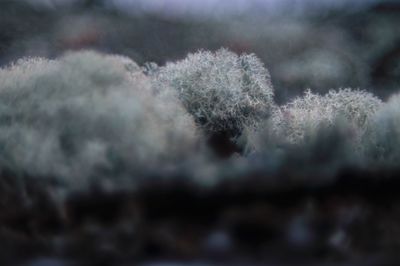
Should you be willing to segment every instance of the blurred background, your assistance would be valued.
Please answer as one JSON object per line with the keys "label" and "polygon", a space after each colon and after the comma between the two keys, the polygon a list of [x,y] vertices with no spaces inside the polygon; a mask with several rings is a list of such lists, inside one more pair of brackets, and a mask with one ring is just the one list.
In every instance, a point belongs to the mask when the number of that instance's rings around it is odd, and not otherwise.
{"label": "blurred background", "polygon": [[386,0],[184,0],[2,0],[0,11],[0,64],[4,65],[23,56],[34,56],[55,57],[66,50],[91,49],[127,55],[139,63],[152,62],[160,64],[185,57],[186,53],[204,49],[216,50],[222,46],[239,53],[254,53],[260,57],[270,71],[276,91],[276,101],[283,103],[308,88],[322,93],[332,88],[362,88],[373,92],[384,99],[398,88],[400,73],[400,2]]}

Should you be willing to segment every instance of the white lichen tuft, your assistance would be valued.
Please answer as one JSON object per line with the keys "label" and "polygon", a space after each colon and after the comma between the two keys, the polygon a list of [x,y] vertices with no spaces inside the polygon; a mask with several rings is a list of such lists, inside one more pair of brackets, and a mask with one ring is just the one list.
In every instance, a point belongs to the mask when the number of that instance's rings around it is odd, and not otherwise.
{"label": "white lichen tuft", "polygon": [[381,100],[370,93],[360,90],[341,89],[337,91],[332,90],[324,96],[314,94],[309,90],[306,91],[304,96],[295,99],[274,112],[272,119],[276,131],[285,136],[290,143],[298,143],[304,140],[305,135],[317,131],[320,126],[328,127],[333,126],[339,120],[343,120],[349,125],[351,137],[355,142],[359,142],[361,137],[365,131],[370,119],[376,112],[382,104]]}
{"label": "white lichen tuft", "polygon": [[202,51],[189,55],[184,59],[175,63],[169,63],[155,71],[152,75],[159,87],[169,86],[175,89],[179,98],[189,113],[193,115],[197,124],[201,126],[206,132],[226,132],[233,137],[240,135],[245,126],[252,126],[269,116],[275,106],[273,100],[274,93],[268,72],[259,59],[253,54],[239,56],[225,49],[220,49],[214,53],[207,51]]}
{"label": "white lichen tuft", "polygon": [[172,94],[157,96],[153,94],[150,81],[133,61],[123,57],[103,55],[95,52],[77,52],[68,54],[57,60],[34,58],[23,59],[8,67],[0,70],[0,169],[22,175],[44,177],[56,177],[69,184],[76,183],[83,184],[92,178],[105,177],[127,177],[125,178],[143,177],[179,163],[193,153],[197,136],[193,120]]}
{"label": "white lichen tuft", "polygon": [[385,103],[371,120],[366,133],[363,139],[366,161],[369,166],[373,166],[395,168],[399,168],[400,152],[399,148],[400,142],[400,95],[398,94],[391,97],[387,103]]}
{"label": "white lichen tuft", "polygon": [[315,176],[329,178],[334,177],[339,170],[348,166],[361,166],[365,144],[363,140],[372,118],[382,105],[381,101],[370,93],[358,90],[341,89],[337,91],[332,90],[325,95],[314,94],[308,90],[303,97],[296,98],[291,102],[275,110],[270,118],[260,127],[254,130],[250,128],[247,131],[249,143],[248,152],[250,157],[254,156],[262,161],[264,165],[269,165],[269,169],[263,169],[264,172],[273,169],[274,174],[280,176],[282,170],[284,175],[295,176],[307,178]]}

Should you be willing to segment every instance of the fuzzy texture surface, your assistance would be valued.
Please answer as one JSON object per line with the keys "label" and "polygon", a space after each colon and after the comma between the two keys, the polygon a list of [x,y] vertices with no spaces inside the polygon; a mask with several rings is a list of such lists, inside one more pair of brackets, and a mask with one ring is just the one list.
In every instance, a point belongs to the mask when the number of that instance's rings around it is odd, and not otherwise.
{"label": "fuzzy texture surface", "polygon": [[382,101],[370,93],[361,90],[341,89],[330,91],[325,95],[314,94],[309,90],[306,91],[303,97],[297,97],[291,102],[283,106],[274,113],[272,119],[279,134],[286,137],[290,143],[297,143],[304,141],[305,135],[315,133],[321,125],[329,127],[334,125],[338,120],[342,120],[349,125],[351,137],[358,143],[368,124],[370,119],[376,112],[382,104]]}
{"label": "fuzzy texture surface", "polygon": [[346,89],[341,89],[336,91],[332,90],[325,95],[315,94],[308,90],[303,97],[296,98],[291,102],[276,109],[270,119],[266,121],[258,128],[248,128],[246,132],[248,141],[248,147],[247,151],[251,162],[256,162],[255,167],[260,167],[262,172],[280,176],[294,176],[299,179],[307,179],[314,176],[321,178],[334,178],[339,171],[346,167],[363,167],[365,163],[365,135],[375,114],[384,104],[381,100],[366,91]]}
{"label": "fuzzy texture surface", "polygon": [[400,94],[396,94],[390,98],[388,102],[384,104],[372,119],[363,140],[366,157],[369,164],[380,167],[399,168],[398,164],[400,157],[400,152],[399,148],[400,140]]}
{"label": "fuzzy texture surface", "polygon": [[152,74],[159,86],[169,86],[176,90],[179,98],[189,113],[193,115],[196,122],[208,132],[227,132],[232,136],[240,135],[244,127],[257,124],[263,119],[269,116],[275,105],[273,101],[274,94],[268,71],[257,57],[253,54],[239,56],[225,49],[221,49],[215,52],[203,51],[188,55],[184,60],[173,63],[168,63],[164,66],[159,68]]}
{"label": "fuzzy texture surface", "polygon": [[70,53],[56,60],[49,60],[38,58],[23,59],[8,67],[0,70],[0,168],[24,176],[56,177],[69,184],[77,183],[81,187],[92,178],[109,177],[122,177],[129,179],[153,174],[180,161],[193,152],[197,136],[193,120],[180,104],[173,94],[153,95],[151,88],[151,83],[136,64],[128,58],[117,56],[110,56],[88,51]]}

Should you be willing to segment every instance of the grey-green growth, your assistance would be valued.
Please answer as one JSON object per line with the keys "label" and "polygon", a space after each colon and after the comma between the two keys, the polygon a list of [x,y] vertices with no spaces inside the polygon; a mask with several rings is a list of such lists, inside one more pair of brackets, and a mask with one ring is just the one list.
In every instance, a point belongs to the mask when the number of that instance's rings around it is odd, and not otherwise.
{"label": "grey-green growth", "polygon": [[372,119],[363,138],[366,160],[369,165],[381,167],[399,167],[400,153],[399,144],[400,146],[400,93],[391,97],[388,102],[384,104]]}
{"label": "grey-green growth", "polygon": [[269,73],[260,60],[253,54],[239,56],[225,49],[220,49],[214,53],[207,51],[202,51],[189,55],[183,60],[173,63],[167,63],[165,67],[160,67],[154,75],[156,82],[160,87],[169,86],[176,90],[179,98],[190,114],[194,116],[196,122],[207,132],[227,132],[232,136],[238,136],[246,126],[253,126],[269,116],[274,108],[273,98],[274,94]]}
{"label": "grey-green growth", "polygon": [[134,62],[127,58],[115,56],[108,56],[93,52],[78,52],[68,54],[57,60],[34,58],[20,60],[15,64],[0,70],[0,168],[31,176],[59,177],[67,183],[77,183],[81,186],[92,177],[103,177],[142,176],[147,173],[160,170],[181,161],[194,151],[197,135],[193,120],[172,94],[156,96],[152,92],[151,83]]}
{"label": "grey-green growth", "polygon": [[381,100],[370,93],[361,90],[341,89],[336,91],[332,90],[325,95],[314,94],[309,90],[306,91],[304,96],[296,98],[291,102],[276,110],[272,118],[275,129],[281,136],[285,136],[290,143],[298,143],[304,140],[304,136],[312,132],[316,132],[321,125],[326,126],[332,126],[340,119],[349,126],[351,131],[349,137],[353,138],[358,143],[368,124],[370,119],[376,112],[382,104]]}

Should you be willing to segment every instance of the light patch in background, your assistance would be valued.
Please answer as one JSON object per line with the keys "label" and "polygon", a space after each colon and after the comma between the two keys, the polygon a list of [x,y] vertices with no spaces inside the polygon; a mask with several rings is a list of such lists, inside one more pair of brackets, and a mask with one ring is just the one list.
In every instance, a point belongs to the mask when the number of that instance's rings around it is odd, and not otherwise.
{"label": "light patch in background", "polygon": [[24,0],[28,3],[34,6],[49,8],[55,8],[60,7],[71,6],[80,2],[83,2],[80,0]]}
{"label": "light patch in background", "polygon": [[190,1],[180,0],[113,0],[109,2],[109,6],[116,8],[122,11],[134,14],[151,13],[174,17],[217,17],[235,15],[257,14],[261,16],[268,15],[268,16],[285,14],[298,15],[306,14],[326,9],[339,9],[344,8],[350,11],[351,10],[362,8],[380,0],[357,0],[353,1],[339,0],[256,0],[194,0]]}

